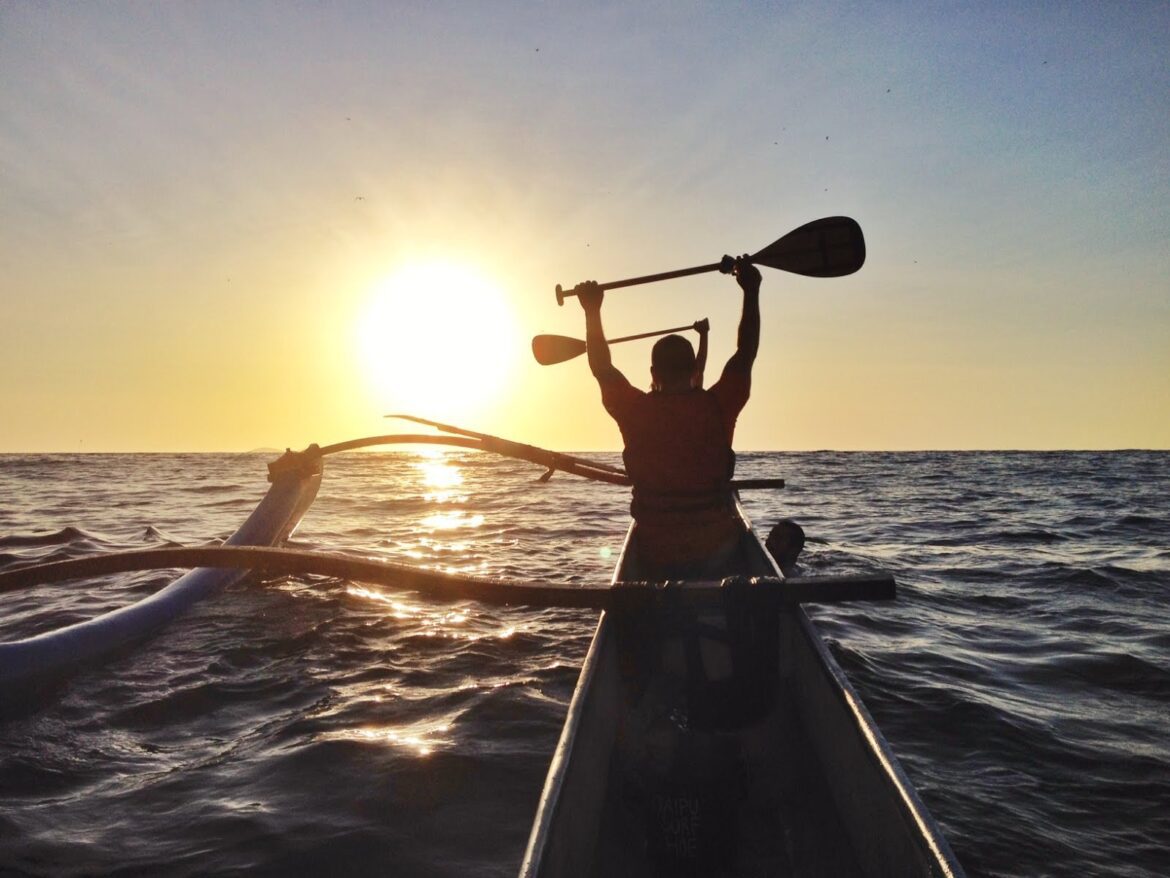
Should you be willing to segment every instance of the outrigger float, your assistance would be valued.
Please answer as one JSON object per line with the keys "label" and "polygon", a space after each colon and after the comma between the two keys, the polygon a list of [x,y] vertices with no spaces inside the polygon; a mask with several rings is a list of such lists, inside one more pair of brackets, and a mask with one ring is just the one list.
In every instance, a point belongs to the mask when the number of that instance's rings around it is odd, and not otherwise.
{"label": "outrigger float", "polygon": [[[223,547],[152,549],[25,566],[0,573],[0,592],[56,581],[138,570],[196,567],[155,594],[98,618],[0,646],[0,699],[11,703],[46,679],[59,679],[159,630],[194,604],[249,575],[319,574],[414,589],[440,599],[473,599],[495,604],[594,608],[602,611],[550,768],[522,864],[521,876],[712,875],[962,876],[962,869],[866,709],[802,608],[801,603],[893,598],[894,582],[889,576],[788,577],[754,533],[737,500],[742,527],[740,547],[719,581],[646,582],[639,560],[637,527],[632,526],[608,590],[457,576],[377,560],[277,548],[293,532],[319,492],[326,457],[337,452],[382,445],[437,444],[492,452],[544,466],[543,482],[559,471],[617,485],[630,484],[623,469],[413,417],[439,429],[441,434],[393,434],[287,453],[269,466],[271,487],[254,511]],[[782,487],[781,480],[742,480],[735,489]]]}

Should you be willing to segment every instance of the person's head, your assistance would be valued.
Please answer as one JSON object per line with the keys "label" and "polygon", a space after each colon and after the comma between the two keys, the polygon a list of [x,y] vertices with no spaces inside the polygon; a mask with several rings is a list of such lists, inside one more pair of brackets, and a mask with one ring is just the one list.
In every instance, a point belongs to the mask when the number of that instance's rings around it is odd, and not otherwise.
{"label": "person's head", "polygon": [[660,339],[653,347],[651,357],[651,373],[654,388],[660,390],[689,390],[696,363],[696,355],[690,342],[681,335],[671,334]]}
{"label": "person's head", "polygon": [[766,541],[766,547],[784,572],[794,566],[805,544],[805,534],[802,527],[792,519],[785,519],[778,522],[771,530]]}

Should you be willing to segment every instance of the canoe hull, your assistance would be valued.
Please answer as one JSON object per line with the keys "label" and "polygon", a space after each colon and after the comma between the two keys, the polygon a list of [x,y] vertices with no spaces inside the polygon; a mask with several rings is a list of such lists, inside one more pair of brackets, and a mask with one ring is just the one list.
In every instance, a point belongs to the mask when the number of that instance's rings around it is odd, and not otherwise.
{"label": "canoe hull", "polygon": [[[674,628],[656,621],[650,629],[610,613],[603,614],[581,673],[544,788],[521,871],[522,876],[709,874],[820,874],[872,876],[959,876],[963,872],[861,701],[802,609],[793,606],[762,614],[755,609],[737,622],[708,613]],[[727,574],[780,575],[745,518],[741,552]],[[636,529],[632,528],[614,580],[639,580]],[[740,681],[744,655],[767,656],[767,671]],[[710,679],[696,683],[696,666]]]}

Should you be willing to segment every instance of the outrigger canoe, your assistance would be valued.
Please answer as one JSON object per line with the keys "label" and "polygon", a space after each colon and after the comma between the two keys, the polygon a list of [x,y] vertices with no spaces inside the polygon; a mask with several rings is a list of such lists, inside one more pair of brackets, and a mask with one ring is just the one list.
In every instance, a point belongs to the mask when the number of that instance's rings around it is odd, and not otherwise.
{"label": "outrigger canoe", "polygon": [[[443,599],[473,599],[499,604],[603,609],[551,763],[521,868],[521,878],[560,876],[962,876],[962,869],[858,696],[799,604],[805,600],[836,600],[873,596],[874,577],[784,577],[735,501],[742,526],[740,545],[712,583],[709,570],[689,581],[655,584],[640,561],[636,526],[630,529],[609,590],[465,578],[373,560],[272,548],[288,537],[317,494],[324,455],[383,444],[438,444],[489,451],[546,466],[545,481],[557,470],[623,486],[630,482],[621,469],[412,417],[454,435],[380,435],[287,455],[270,465],[271,490],[225,547],[145,550],[33,565],[0,573],[0,593],[43,583],[141,569],[198,566],[153,596],[104,616],[33,638],[0,644],[0,707],[39,681],[91,663],[112,650],[151,634],[194,604],[253,571],[275,573],[305,572],[416,589]],[[733,481],[733,487],[780,487],[782,480]]]}
{"label": "outrigger canoe", "polygon": [[[727,564],[721,599],[705,607],[687,599],[687,590],[703,591],[701,583],[677,583],[675,596],[646,607],[603,612],[585,661],[545,783],[521,871],[522,878],[561,876],[961,876],[963,871],[866,709],[804,611],[743,586],[744,577],[779,577],[782,572],[756,536],[737,501],[743,529],[738,552]],[[639,562],[637,527],[632,525],[613,578],[615,585],[647,578]]]}

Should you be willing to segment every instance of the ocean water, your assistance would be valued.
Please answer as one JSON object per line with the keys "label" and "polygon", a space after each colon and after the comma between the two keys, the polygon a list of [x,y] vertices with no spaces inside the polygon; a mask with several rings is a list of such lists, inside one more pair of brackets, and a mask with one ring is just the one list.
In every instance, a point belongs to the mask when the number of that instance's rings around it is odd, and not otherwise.
{"label": "ocean water", "polygon": [[[414,594],[320,578],[244,582],[207,601],[149,640],[81,669],[22,713],[0,719],[0,875],[515,875],[547,767],[595,621],[591,613],[430,602]],[[745,493],[745,504],[762,534],[780,517],[796,518],[810,536],[803,559],[806,573],[892,572],[900,583],[898,602],[809,610],[971,876],[1165,876],[1170,867],[1170,453],[819,453],[741,454],[738,475],[787,478],[787,491]],[[320,493],[292,543],[305,549],[348,550],[469,574],[605,586],[628,522],[626,491],[561,475],[541,485],[536,467],[457,450],[444,453],[356,453],[330,458]],[[0,566],[157,545],[195,545],[229,536],[266,491],[265,456],[255,455],[0,455]],[[124,605],[172,580],[175,570],[43,586],[3,596],[0,641],[26,636]]]}

